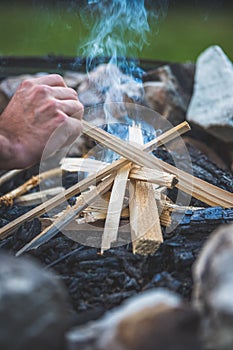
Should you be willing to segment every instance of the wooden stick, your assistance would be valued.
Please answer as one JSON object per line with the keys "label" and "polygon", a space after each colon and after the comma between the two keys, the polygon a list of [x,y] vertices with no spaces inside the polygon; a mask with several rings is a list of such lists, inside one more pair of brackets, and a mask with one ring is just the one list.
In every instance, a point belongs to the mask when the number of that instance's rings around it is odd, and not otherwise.
{"label": "wooden stick", "polygon": [[[174,132],[177,132],[177,138],[191,129],[189,124],[185,121],[167,131],[166,132],[166,141],[162,136],[164,135],[162,134],[155,139],[154,139],[146,144],[146,151],[148,152],[152,151],[155,147],[159,147],[165,144],[167,145],[170,142],[174,140]],[[155,142],[156,139],[156,144]]]}
{"label": "wooden stick", "polygon": [[175,175],[154,169],[150,169],[145,167],[137,167],[135,166],[131,168],[131,170],[129,176],[130,179],[133,179],[147,182],[157,184],[161,186],[165,186],[168,188],[173,188],[178,182],[178,181]]}
{"label": "wooden stick", "polygon": [[76,171],[83,172],[88,172],[92,173],[97,171],[107,166],[108,164],[109,163],[102,162],[94,159],[86,158],[63,158],[61,162],[61,169],[70,172],[78,172]]}
{"label": "wooden stick", "polygon": [[106,250],[111,248],[111,243],[116,241],[117,237],[118,229],[120,221],[124,197],[129,174],[131,166],[131,163],[130,163],[119,169],[114,180],[114,182],[110,198],[105,224],[102,241],[101,248],[101,255]]}
{"label": "wooden stick", "polygon": [[[132,181],[131,179],[129,190],[129,204],[130,222],[132,245],[133,249],[133,253],[143,254],[146,255],[155,252],[163,241],[158,211],[155,198],[153,194],[153,187],[150,183],[139,181]],[[129,140],[134,142],[140,145],[143,145],[143,136],[140,128],[136,127],[130,129]]]}
{"label": "wooden stick", "polygon": [[[169,188],[173,188],[175,185],[177,180],[175,175],[161,171],[144,167],[135,166],[131,168],[129,176],[130,178],[153,183],[163,186],[163,185]],[[61,169],[70,172],[87,172],[92,173],[97,171],[103,168],[109,164],[94,159],[84,158],[64,158],[61,163]],[[122,185],[122,178],[121,183]]]}
{"label": "wooden stick", "polygon": [[17,170],[12,170],[7,172],[0,177],[0,186],[1,186],[6,182],[10,180],[21,172],[25,170],[26,169],[15,169]]}
{"label": "wooden stick", "polygon": [[38,175],[34,176],[23,184],[17,188],[6,194],[0,197],[0,207],[3,206],[9,206],[13,205],[13,201],[18,197],[29,191],[38,185],[44,180],[61,174],[61,172],[62,172],[60,168],[55,168],[57,169],[52,169]]}
{"label": "wooden stick", "polygon": [[131,234],[133,246],[133,252],[144,255],[150,254],[155,252],[159,247],[163,240],[161,229],[159,216],[153,189],[152,185],[144,182],[132,180],[131,181],[129,189],[130,195],[129,207],[130,211],[130,220]]}
{"label": "wooden stick", "polygon": [[[62,203],[71,197],[77,195],[82,191],[86,190],[90,186],[93,184],[97,184],[103,177],[108,175],[117,170],[128,163],[128,159],[119,159],[110,165],[99,171],[95,174],[92,174],[78,183],[72,186],[62,193],[40,205],[6,225],[2,228],[0,228],[0,239],[3,239],[7,237],[15,230],[22,225],[25,221],[29,221],[36,217],[37,217],[54,208]],[[184,127],[183,123],[182,123],[161,135],[150,142],[150,150],[152,141],[154,142],[154,145],[159,144],[166,144],[166,140],[171,141],[172,137],[174,139],[178,137],[187,131],[187,127]],[[147,151],[147,144],[142,147],[143,150]]]}
{"label": "wooden stick", "polygon": [[29,194],[18,197],[14,202],[16,205],[23,206],[34,206],[39,204],[60,193],[65,190],[65,188],[60,186],[61,187],[56,187],[47,189],[42,191]]}
{"label": "wooden stick", "polygon": [[212,206],[221,206],[225,208],[229,208],[233,207],[233,193],[228,192],[217,187],[187,173],[149,154],[145,154],[141,149],[130,144],[92,125],[85,121],[83,123],[83,132],[102,144],[103,146],[107,147],[136,164],[151,168],[160,169],[173,174],[180,180],[176,186],[177,187],[190,195]]}
{"label": "wooden stick", "polygon": [[50,226],[43,231],[27,244],[17,252],[16,256],[18,256],[29,250],[38,248],[42,244],[46,243],[49,239],[53,238],[56,234],[79,215],[83,212],[83,210],[99,196],[109,190],[114,180],[114,174],[103,180],[99,185],[88,192],[82,195],[77,199],[76,204],[72,207],[68,207],[64,214],[58,217],[51,226]]}

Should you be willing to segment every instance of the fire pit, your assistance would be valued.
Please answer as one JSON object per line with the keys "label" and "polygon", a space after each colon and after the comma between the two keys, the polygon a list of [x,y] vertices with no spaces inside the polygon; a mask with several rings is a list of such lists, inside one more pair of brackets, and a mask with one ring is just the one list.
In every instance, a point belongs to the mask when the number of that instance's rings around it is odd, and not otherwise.
{"label": "fire pit", "polygon": [[[63,163],[63,176],[60,169],[51,174],[39,172],[38,166],[13,173],[1,187],[1,199],[5,196],[9,201],[1,201],[1,249],[12,254],[20,252],[41,262],[44,268],[54,270],[65,284],[75,313],[74,324],[83,324],[90,320],[98,318],[104,313],[139,292],[156,287],[164,287],[179,294],[188,302],[192,292],[192,279],[191,268],[204,242],[218,225],[233,222],[232,187],[233,177],[229,170],[229,163],[225,162],[222,170],[219,159],[228,147],[222,143],[222,150],[215,150],[220,141],[191,123],[191,130],[182,142],[187,148],[191,158],[193,175],[186,173],[177,176],[172,155],[164,145],[188,128],[187,124],[177,125],[184,122],[186,110],[192,94],[194,66],[190,64],[170,64],[166,62],[151,62],[141,61],[139,63],[145,71],[143,78],[145,93],[141,102],[142,109],[154,108],[167,117],[167,120],[177,129],[167,128],[155,137],[158,146],[152,155],[147,154],[134,144],[126,145],[101,129],[89,124],[90,118],[84,122],[84,137],[70,151],[73,160],[85,156],[94,144],[91,138],[103,144],[127,159],[114,161],[119,164],[111,179],[105,175],[111,173],[114,165],[107,165],[111,171],[105,172],[106,164],[92,162],[92,166],[102,166],[90,181],[90,176],[83,179],[80,185],[77,173],[80,169],[80,163],[72,172],[66,170],[67,164]],[[89,207],[85,217],[97,211],[102,220],[100,209],[89,209],[96,196],[94,189],[77,197],[74,196],[95,183],[99,192],[106,192],[119,175],[125,186],[128,178],[140,184],[144,179],[138,168],[132,169],[129,162],[155,170],[157,163],[165,173],[160,180],[159,186],[169,188],[165,195],[161,189],[157,202],[168,195],[169,201],[164,208],[168,210],[156,223],[155,235],[148,236],[153,245],[144,246],[142,241],[138,246],[121,240],[116,248],[113,244],[117,226],[111,239],[106,235],[100,240],[103,220],[93,224],[84,221],[85,227],[81,225],[80,234],[84,237],[87,244],[74,237],[74,230],[71,223],[78,213]],[[91,88],[82,68],[84,63],[75,66],[73,59],[54,58],[30,60],[32,69],[21,65],[26,61],[1,57],[2,96],[7,100],[20,80],[18,73],[30,74],[35,71],[57,71],[63,75],[69,85],[76,88],[84,102],[88,100],[86,94]],[[59,176],[59,183],[65,190],[66,199],[73,209],[66,209],[61,218],[56,218],[55,224],[52,210],[63,202],[64,194],[45,201],[62,190],[60,186],[55,193],[47,193],[44,198],[32,198],[22,197],[22,186],[17,194],[16,188],[23,185],[25,192],[31,191],[33,195],[40,190],[38,186],[43,179],[44,184],[40,189],[47,190],[52,187],[57,187],[56,176]],[[194,194],[189,205],[179,208],[175,206],[178,184],[183,184],[180,189],[190,195]],[[137,189],[140,199],[146,190],[148,195],[154,191],[151,181],[146,181],[147,188]],[[174,147],[171,152],[176,153],[180,163],[185,163],[178,148]],[[121,209],[124,201],[122,196],[115,204],[119,204],[118,213],[123,216]],[[146,220],[158,209],[150,200],[150,213]],[[92,98],[103,98],[92,86]],[[165,227],[172,221],[175,228],[169,231]],[[211,153],[206,144],[215,144]],[[5,62],[12,62],[12,67],[5,68]],[[117,195],[124,185],[117,186]],[[124,228],[120,223],[120,231],[124,235]],[[193,181],[194,191],[188,190]],[[134,212],[137,217],[141,207]],[[69,223],[67,230],[62,228]],[[58,61],[61,68],[56,69]],[[65,209],[58,207],[58,212]],[[58,164],[56,159],[53,164]]]}

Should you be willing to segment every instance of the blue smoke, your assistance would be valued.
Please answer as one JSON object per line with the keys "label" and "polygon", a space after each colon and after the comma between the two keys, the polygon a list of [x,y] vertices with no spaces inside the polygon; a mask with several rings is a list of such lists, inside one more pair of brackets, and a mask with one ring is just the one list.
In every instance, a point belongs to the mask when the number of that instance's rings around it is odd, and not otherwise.
{"label": "blue smoke", "polygon": [[163,17],[167,10],[168,4],[168,0],[161,0],[153,1],[153,5],[150,6],[150,11],[146,11],[144,0],[88,0],[88,4],[82,12],[81,16],[83,20],[83,24],[90,30],[90,36],[82,47],[82,56],[88,57],[87,68],[87,72],[94,68],[94,59],[103,56],[111,58],[111,63],[118,65],[126,73],[131,75],[140,76],[142,72],[137,66],[134,61],[126,60],[126,56],[136,58],[144,45],[147,44],[147,35],[150,30],[147,16],[151,16],[156,22],[159,18]]}

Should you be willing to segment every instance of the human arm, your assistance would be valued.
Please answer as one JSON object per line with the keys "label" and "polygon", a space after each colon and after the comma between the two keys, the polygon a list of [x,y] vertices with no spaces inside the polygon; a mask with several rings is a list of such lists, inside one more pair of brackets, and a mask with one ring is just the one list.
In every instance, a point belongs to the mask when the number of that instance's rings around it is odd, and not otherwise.
{"label": "human arm", "polygon": [[56,132],[56,140],[49,143],[49,153],[53,152],[58,148],[74,140],[81,132],[81,121],[83,113],[83,105],[79,102],[76,91],[67,87],[61,76],[55,74],[51,74],[37,78],[25,80],[19,87],[0,117],[0,169],[24,168],[34,164],[39,161],[47,143],[53,133]]}

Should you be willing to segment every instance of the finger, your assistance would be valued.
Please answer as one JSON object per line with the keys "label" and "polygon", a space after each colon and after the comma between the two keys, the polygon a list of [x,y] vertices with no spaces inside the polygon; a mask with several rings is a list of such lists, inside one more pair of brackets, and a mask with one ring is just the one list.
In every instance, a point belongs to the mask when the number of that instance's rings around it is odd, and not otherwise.
{"label": "finger", "polygon": [[71,99],[78,100],[78,96],[76,91],[74,89],[65,87],[50,87],[52,88],[48,88],[50,92],[51,95],[55,98],[61,100],[67,100]]}
{"label": "finger", "polygon": [[84,106],[80,103],[81,104],[81,108],[73,114],[71,115],[70,116],[70,117],[75,119],[82,120],[84,112]]}
{"label": "finger", "polygon": [[61,76],[57,74],[51,74],[43,76],[37,78],[31,79],[32,82],[36,84],[40,84],[52,86],[57,86],[66,87],[66,83],[65,82]]}
{"label": "finger", "polygon": [[61,101],[57,100],[56,104],[58,109],[66,114],[66,115],[71,116],[76,119],[81,119],[83,114],[83,105],[77,100],[65,100]]}
{"label": "finger", "polygon": [[82,129],[82,125],[80,121],[72,118],[67,117],[65,121],[55,130],[49,139],[46,145],[42,156],[46,158],[55,151],[57,151],[75,141],[75,140],[81,133]]}

